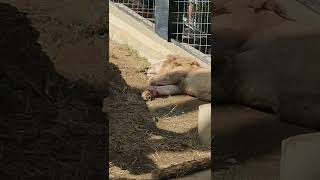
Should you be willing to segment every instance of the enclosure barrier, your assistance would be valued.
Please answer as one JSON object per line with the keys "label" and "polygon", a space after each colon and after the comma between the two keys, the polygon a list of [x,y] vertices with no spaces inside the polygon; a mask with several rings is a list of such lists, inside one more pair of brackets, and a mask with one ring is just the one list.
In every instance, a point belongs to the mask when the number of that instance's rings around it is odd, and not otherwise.
{"label": "enclosure barrier", "polygon": [[211,28],[210,8],[211,0],[173,0],[171,6],[171,16],[170,20],[172,25],[171,38],[177,41],[182,43],[186,43],[205,54],[211,54]]}
{"label": "enclosure barrier", "polygon": [[123,10],[147,25],[155,31],[160,36],[170,42],[174,43],[200,59],[206,63],[211,65],[211,0],[110,0]]}
{"label": "enclosure barrier", "polygon": [[[120,8],[134,17],[138,19],[143,22],[152,27],[154,27],[155,15],[154,11],[155,9],[155,0],[109,0],[114,3]],[[128,8],[124,8],[124,6],[126,7]]]}

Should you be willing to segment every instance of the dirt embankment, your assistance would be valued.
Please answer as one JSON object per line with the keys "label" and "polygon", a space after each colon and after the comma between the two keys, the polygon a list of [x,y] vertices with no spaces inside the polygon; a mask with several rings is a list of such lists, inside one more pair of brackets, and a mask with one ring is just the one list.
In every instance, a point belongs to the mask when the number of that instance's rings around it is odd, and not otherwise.
{"label": "dirt embankment", "polygon": [[[107,120],[105,115],[102,111],[102,100],[106,95],[107,83],[106,69],[107,65],[106,58],[106,40],[98,37],[106,31],[105,26],[101,26],[106,8],[103,1],[87,1],[68,3],[52,1],[3,1],[0,5],[0,52],[1,57],[0,68],[0,179],[61,179],[105,179],[106,175],[105,168],[107,140]],[[99,24],[97,27],[92,24]]]}

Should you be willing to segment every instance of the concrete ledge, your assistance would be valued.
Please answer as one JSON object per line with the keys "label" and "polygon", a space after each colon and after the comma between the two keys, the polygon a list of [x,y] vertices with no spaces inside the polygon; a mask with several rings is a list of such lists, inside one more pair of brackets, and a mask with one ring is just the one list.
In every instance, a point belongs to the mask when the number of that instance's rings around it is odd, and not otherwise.
{"label": "concrete ledge", "polygon": [[118,8],[115,4],[109,1],[109,34],[110,39],[119,43],[123,44],[127,44],[137,50],[140,54],[142,56],[148,59],[151,64],[155,64],[164,59],[167,55],[171,54],[175,54],[183,56],[191,57],[199,61],[202,66],[207,68],[211,68],[210,66],[188,52],[172,43],[168,42],[160,37],[152,30],[148,27],[142,22],[129,15],[122,10]]}

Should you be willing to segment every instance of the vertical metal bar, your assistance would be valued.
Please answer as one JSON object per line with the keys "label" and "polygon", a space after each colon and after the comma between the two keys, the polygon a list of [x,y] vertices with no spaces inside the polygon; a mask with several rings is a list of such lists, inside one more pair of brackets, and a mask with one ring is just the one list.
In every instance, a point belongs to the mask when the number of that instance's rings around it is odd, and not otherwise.
{"label": "vertical metal bar", "polygon": [[171,42],[173,28],[172,30],[173,26],[172,22],[173,24],[173,18],[171,17],[173,17],[172,13],[173,3],[172,1],[174,0],[168,0],[168,42]]}
{"label": "vertical metal bar", "polygon": [[204,11],[205,13],[204,8],[204,2],[201,0],[200,3],[201,7],[199,8],[201,9],[200,20],[198,27],[198,29],[200,29],[199,39],[200,41],[199,40],[200,47],[199,45],[200,51],[203,49],[202,46],[203,40],[202,42],[203,38],[202,36],[203,28],[203,18],[205,14]]}
{"label": "vertical metal bar", "polygon": [[[194,29],[193,32],[193,42],[192,40],[193,48],[194,46],[197,50],[197,45],[196,41],[197,41],[196,37],[197,31],[196,33],[197,29],[197,26],[196,28],[197,19],[199,18],[197,18],[199,14],[198,9],[198,3],[197,5],[194,1],[194,13],[195,11],[193,18],[192,23],[193,21],[192,25]],[[198,49],[199,51],[199,48]]]}
{"label": "vertical metal bar", "polygon": [[180,4],[179,0],[177,0],[176,4],[178,8],[177,13],[177,20],[176,21],[177,27],[176,31],[177,35],[177,39],[176,39],[178,42],[179,38],[178,40],[179,34],[179,24],[180,12],[179,14],[180,10]]}
{"label": "vertical metal bar", "polygon": [[169,37],[169,8],[169,0],[158,0],[156,1],[155,12],[156,15],[155,20],[155,32],[161,37],[167,40],[167,42],[170,38]]}
{"label": "vertical metal bar", "polygon": [[[211,22],[212,18],[208,18],[211,17],[211,12],[210,14],[211,8],[210,9],[211,4],[211,0],[208,1],[207,10],[207,19],[206,23],[207,21],[206,32],[207,33],[206,42],[207,48],[209,47],[212,46],[208,44],[210,43],[211,44],[208,34],[211,34],[211,32],[209,32],[209,27],[211,27]],[[207,54],[212,52],[208,52],[208,49],[206,49],[206,50],[205,54],[206,53]],[[208,42],[209,39],[209,43]]]}
{"label": "vertical metal bar", "polygon": [[[188,19],[187,18],[187,22],[184,22],[183,23],[183,32],[182,30],[183,34],[182,37],[185,38],[186,36],[187,40],[187,43],[190,44],[189,39],[190,41],[189,37],[190,33],[190,29],[188,27],[187,30],[187,36],[184,35],[186,34],[184,34],[186,30],[185,29],[186,24],[189,25],[186,23],[188,23]],[[184,4],[183,8],[184,7],[183,11],[184,13],[184,17],[188,18],[188,15],[187,13],[190,13],[187,11],[186,10],[189,3],[189,1],[187,5],[187,2],[185,1],[183,1],[183,6]],[[184,42],[184,38],[183,41],[181,42]]]}

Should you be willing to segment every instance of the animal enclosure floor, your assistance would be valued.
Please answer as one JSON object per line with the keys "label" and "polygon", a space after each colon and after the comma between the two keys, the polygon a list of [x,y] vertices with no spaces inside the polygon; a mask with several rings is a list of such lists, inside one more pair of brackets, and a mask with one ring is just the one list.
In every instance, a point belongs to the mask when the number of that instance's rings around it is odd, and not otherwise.
{"label": "animal enclosure floor", "polygon": [[210,149],[201,147],[198,143],[197,138],[197,111],[199,105],[206,103],[189,96],[174,96],[147,102],[143,101],[141,97],[141,93],[147,86],[147,78],[144,71],[148,64],[146,60],[142,58],[130,47],[110,41],[109,56],[110,78],[111,76],[110,89],[110,94],[105,100],[104,109],[107,113],[109,117],[109,179],[151,179],[151,171],[158,168],[166,167],[206,156],[210,153]]}

